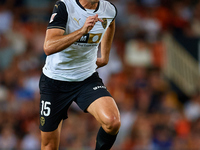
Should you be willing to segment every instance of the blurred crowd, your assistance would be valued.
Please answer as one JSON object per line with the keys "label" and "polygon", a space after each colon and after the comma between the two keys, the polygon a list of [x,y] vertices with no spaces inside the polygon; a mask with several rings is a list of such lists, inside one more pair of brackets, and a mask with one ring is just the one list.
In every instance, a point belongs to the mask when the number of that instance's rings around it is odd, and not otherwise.
{"label": "blurred crowd", "polygon": [[[169,33],[178,29],[182,31],[185,36],[200,38],[200,2],[197,0],[110,0],[118,8],[118,14],[116,20],[116,31],[108,65],[102,68],[98,69],[99,74],[119,107],[121,115],[121,128],[119,132],[117,140],[112,150],[199,150],[200,146],[200,93],[197,91],[191,96],[180,97],[175,89],[171,87],[171,82],[163,75],[162,71],[163,67],[167,62],[165,57],[166,49],[162,41],[162,37],[166,32]],[[40,150],[39,112],[40,98],[38,84],[42,68],[45,62],[46,56],[43,51],[43,42],[47,26],[56,0],[0,0],[0,149],[11,150]],[[95,138],[100,125],[96,121],[90,114],[85,114],[73,103],[69,111],[69,119],[65,120],[63,124],[61,136],[60,149],[67,150],[92,150],[95,146]]]}

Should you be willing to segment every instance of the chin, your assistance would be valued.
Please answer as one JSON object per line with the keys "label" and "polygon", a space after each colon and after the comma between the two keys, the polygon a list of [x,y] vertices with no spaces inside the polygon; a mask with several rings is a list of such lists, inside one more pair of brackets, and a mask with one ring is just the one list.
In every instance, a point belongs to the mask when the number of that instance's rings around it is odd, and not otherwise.
{"label": "chin", "polygon": [[98,3],[100,1],[98,0],[88,0],[92,3]]}

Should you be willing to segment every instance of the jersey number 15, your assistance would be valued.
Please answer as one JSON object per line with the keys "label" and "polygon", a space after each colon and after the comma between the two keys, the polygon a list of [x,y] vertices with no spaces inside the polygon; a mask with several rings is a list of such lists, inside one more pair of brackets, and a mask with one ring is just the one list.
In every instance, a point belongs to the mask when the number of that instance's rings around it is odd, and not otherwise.
{"label": "jersey number 15", "polygon": [[42,102],[41,111],[41,115],[47,116],[51,115],[50,114],[51,109],[50,109],[49,105],[51,105],[51,103],[47,101],[43,101],[42,99],[41,104]]}

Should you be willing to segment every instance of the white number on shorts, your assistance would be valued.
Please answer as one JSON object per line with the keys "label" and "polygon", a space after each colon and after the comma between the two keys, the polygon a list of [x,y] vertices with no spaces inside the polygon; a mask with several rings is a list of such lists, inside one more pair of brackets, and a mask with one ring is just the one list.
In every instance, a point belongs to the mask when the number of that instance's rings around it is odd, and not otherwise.
{"label": "white number on shorts", "polygon": [[45,116],[49,116],[50,114],[51,109],[50,111],[50,107],[47,106],[52,104],[51,103],[47,101],[43,101],[42,99],[41,103],[42,103],[41,111],[41,115],[45,114],[43,115]]}

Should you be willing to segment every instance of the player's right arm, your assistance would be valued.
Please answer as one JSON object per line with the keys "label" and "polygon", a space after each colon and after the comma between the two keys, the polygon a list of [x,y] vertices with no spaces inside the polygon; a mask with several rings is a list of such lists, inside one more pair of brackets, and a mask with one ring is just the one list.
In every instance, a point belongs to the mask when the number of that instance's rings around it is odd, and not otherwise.
{"label": "player's right arm", "polygon": [[46,55],[50,55],[61,51],[68,47],[73,43],[82,37],[84,34],[80,29],[70,34],[66,35],[64,35],[64,33],[65,31],[61,29],[56,29],[56,28],[54,29],[47,29],[45,39],[43,48]]}
{"label": "player's right arm", "polygon": [[84,26],[76,31],[66,35],[64,35],[67,21],[68,14],[67,13],[66,8],[64,3],[60,1],[58,1],[55,6],[53,12],[52,16],[47,29],[45,39],[43,48],[46,55],[50,55],[61,51],[65,49],[82,37],[82,36],[90,31],[93,27],[97,21],[103,21],[98,18],[98,15],[88,17],[85,22]]}

